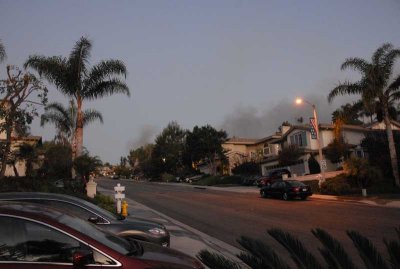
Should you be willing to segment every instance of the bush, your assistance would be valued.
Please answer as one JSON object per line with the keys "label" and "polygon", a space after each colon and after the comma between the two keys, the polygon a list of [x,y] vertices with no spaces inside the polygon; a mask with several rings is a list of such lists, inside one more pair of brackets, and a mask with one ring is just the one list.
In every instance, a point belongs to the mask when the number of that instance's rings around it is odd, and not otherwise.
{"label": "bush", "polygon": [[250,162],[246,162],[239,164],[235,164],[235,166],[232,170],[232,174],[233,173],[236,175],[256,175],[260,173],[260,165],[253,161],[248,161]]}
{"label": "bush", "polygon": [[344,162],[344,169],[347,175],[355,180],[357,185],[361,188],[365,188],[369,187],[375,183],[382,181],[383,177],[381,171],[377,168],[370,165],[367,159],[364,159],[352,157]]}
{"label": "bush", "polygon": [[326,181],[321,184],[321,194],[339,195],[350,194],[355,192],[359,192],[354,190],[349,183],[349,178],[345,175],[339,175],[335,177],[330,179],[326,179]]}
{"label": "bush", "polygon": [[164,173],[161,178],[163,182],[172,182],[176,181],[176,179],[174,175],[166,173]]}
{"label": "bush", "polygon": [[97,193],[94,198],[90,201],[101,207],[109,211],[114,214],[116,213],[115,203],[113,198],[110,196],[104,195],[100,193]]}
{"label": "bush", "polygon": [[238,185],[242,184],[243,180],[243,178],[239,176],[227,176],[223,177],[217,176],[209,176],[204,178],[203,178],[193,183],[193,184],[198,185],[205,186],[224,185]]}
{"label": "bush", "polygon": [[305,184],[311,187],[312,192],[314,193],[318,193],[320,192],[319,181],[317,180],[310,180],[306,181],[301,181]]}

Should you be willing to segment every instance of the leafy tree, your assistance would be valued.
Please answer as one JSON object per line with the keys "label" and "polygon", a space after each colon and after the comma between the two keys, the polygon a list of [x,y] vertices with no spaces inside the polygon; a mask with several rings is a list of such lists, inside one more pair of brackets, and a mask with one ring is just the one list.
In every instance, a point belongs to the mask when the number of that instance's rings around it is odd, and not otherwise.
{"label": "leafy tree", "polygon": [[[24,126],[31,123],[34,117],[38,115],[36,109],[36,105],[44,105],[47,101],[47,90],[40,80],[33,75],[27,72],[23,72],[15,67],[8,65],[7,68],[7,79],[0,80],[0,93],[1,97],[0,106],[0,119],[3,119],[0,123],[0,133],[5,131],[6,137],[6,141],[2,147],[1,158],[1,165],[0,178],[3,178],[6,170],[6,164],[9,160],[13,133],[14,126]],[[34,98],[36,94],[37,103],[27,98]]]}
{"label": "leafy tree", "polygon": [[146,145],[139,147],[140,148],[130,150],[129,154],[127,158],[129,163],[133,168],[133,172],[138,173],[142,172],[143,173],[147,176],[151,176],[153,171],[152,170],[153,166],[152,165],[152,154],[154,146],[153,144],[146,144]]}
{"label": "leafy tree", "polygon": [[117,60],[104,60],[90,68],[89,62],[92,44],[87,38],[82,37],[74,46],[68,58],[57,56],[50,57],[35,55],[29,57],[24,66],[29,67],[37,71],[40,75],[45,77],[49,82],[53,84],[64,94],[75,99],[77,105],[75,130],[74,131],[75,145],[73,145],[73,157],[82,155],[83,145],[84,114],[82,110],[84,101],[97,99],[117,93],[130,94],[128,86],[121,80],[120,76],[126,77],[127,72],[125,64],[121,61]]}
{"label": "leafy tree", "polygon": [[310,174],[316,174],[321,173],[320,165],[319,164],[315,158],[313,154],[311,154],[308,160],[308,164],[310,172]]}
{"label": "leafy tree", "polygon": [[[65,145],[73,145],[73,136],[76,124],[77,108],[74,101],[72,99],[68,108],[66,108],[61,104],[56,102],[48,104],[45,108],[45,113],[41,117],[41,125],[43,126],[46,124],[51,123],[55,125],[57,132],[55,140]],[[96,120],[98,120],[103,124],[103,118],[100,112],[93,110],[84,110],[83,113],[83,127]]]}
{"label": "leafy tree", "polygon": [[[375,131],[373,132],[367,133],[366,137],[362,140],[361,145],[363,149],[367,152],[369,162],[377,166],[383,173],[387,177],[392,177],[392,171],[390,163],[390,156],[388,150],[387,152],[388,144],[387,137],[385,133],[381,131]],[[394,134],[395,143],[397,152],[400,152],[400,133],[397,131],[395,131]]]}
{"label": "leafy tree", "polygon": [[80,176],[85,183],[89,180],[89,175],[96,170],[96,168],[101,166],[102,164],[101,160],[96,156],[90,156],[86,151],[84,154],[74,159],[73,165],[76,171]]}
{"label": "leafy tree", "polygon": [[394,105],[394,102],[399,99],[400,95],[399,86],[400,88],[400,76],[399,74],[391,84],[390,81],[393,71],[393,66],[396,58],[400,56],[400,50],[395,48],[390,44],[384,44],[374,52],[370,62],[360,58],[347,58],[340,68],[343,70],[350,68],[361,73],[361,79],[356,82],[344,82],[335,87],[328,95],[328,101],[332,101],[337,95],[354,94],[360,94],[364,104],[374,104],[378,101],[382,109],[384,122],[385,122],[392,168],[395,184],[400,187],[400,181],[397,156],[390,119],[389,107]]}
{"label": "leafy tree", "polygon": [[214,176],[216,173],[216,161],[225,159],[224,151],[222,147],[222,143],[226,141],[227,137],[227,133],[222,130],[218,131],[210,125],[206,125],[201,127],[195,126],[192,132],[188,132],[186,138],[186,142],[185,155],[189,156],[189,157],[192,162],[196,162],[203,161],[207,163]]}
{"label": "leafy tree", "polygon": [[302,150],[295,145],[289,145],[288,147],[284,147],[278,154],[278,161],[280,166],[289,166],[294,164],[297,163],[303,152]]}
{"label": "leafy tree", "polygon": [[53,142],[45,142],[42,147],[44,158],[43,163],[40,169],[41,176],[46,178],[53,179],[71,178],[72,158],[71,159],[72,154],[71,147],[67,145],[62,144]]}
{"label": "leafy tree", "polygon": [[366,188],[370,186],[374,182],[382,180],[382,176],[381,171],[370,165],[367,159],[352,157],[344,162],[344,169],[348,175],[356,180],[360,188]]}
{"label": "leafy tree", "polygon": [[254,161],[250,161],[248,162],[244,162],[240,164],[235,164],[235,166],[232,170],[232,173],[236,175],[256,175],[260,174],[260,165]]}
{"label": "leafy tree", "polygon": [[38,156],[36,147],[27,143],[23,143],[23,144],[19,146],[19,148],[17,152],[17,159],[20,160],[24,160],[26,169],[25,174],[26,177],[32,177],[33,169],[33,164],[38,161]]}
{"label": "leafy tree", "polygon": [[[323,265],[306,246],[297,238],[291,234],[280,229],[267,229],[267,233],[286,249],[294,263],[295,268],[302,269],[342,268],[353,269],[359,268],[353,262],[352,254],[348,253],[341,243],[326,231],[318,228],[310,230],[322,246],[318,249],[325,263]],[[400,229],[396,229],[397,238],[389,241],[385,239],[384,242],[390,258],[388,264],[385,259],[370,240],[356,231],[348,230],[346,233],[353,243],[366,267],[366,268],[397,269],[400,265],[400,257],[398,254],[400,247]],[[287,263],[286,259],[281,258],[280,255],[275,252],[275,248],[263,241],[242,236],[237,240],[244,250],[237,257],[248,267],[254,269],[289,269],[293,268]],[[196,256],[207,266],[212,269],[242,268],[238,263],[222,256],[220,254],[212,253],[207,250],[203,250]]]}
{"label": "leafy tree", "polygon": [[177,122],[170,122],[156,138],[154,147],[152,153],[152,163],[154,170],[154,174],[161,174],[161,172],[165,172],[173,174],[176,174],[178,169],[182,164],[182,155],[184,148],[184,141],[186,132],[181,128]]}
{"label": "leafy tree", "polygon": [[326,148],[324,150],[324,154],[328,160],[329,159],[332,163],[339,163],[343,158],[345,159],[349,156],[350,152],[350,146],[344,141],[343,137],[340,136],[339,138],[334,138],[332,142],[328,144]]}

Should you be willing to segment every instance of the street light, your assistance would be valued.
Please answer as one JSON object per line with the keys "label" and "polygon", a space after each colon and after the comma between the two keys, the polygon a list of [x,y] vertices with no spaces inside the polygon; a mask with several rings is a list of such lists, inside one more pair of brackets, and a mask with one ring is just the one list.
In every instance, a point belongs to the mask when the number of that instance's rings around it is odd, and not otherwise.
{"label": "street light", "polygon": [[318,115],[317,114],[316,106],[308,101],[301,98],[297,98],[295,102],[296,102],[297,105],[301,105],[303,102],[308,104],[309,105],[313,108],[313,113],[315,121],[316,134],[318,147],[320,166],[322,178],[322,181],[325,181],[325,170],[326,164],[322,165],[323,161],[324,163],[322,152],[322,148],[320,136],[319,127]]}

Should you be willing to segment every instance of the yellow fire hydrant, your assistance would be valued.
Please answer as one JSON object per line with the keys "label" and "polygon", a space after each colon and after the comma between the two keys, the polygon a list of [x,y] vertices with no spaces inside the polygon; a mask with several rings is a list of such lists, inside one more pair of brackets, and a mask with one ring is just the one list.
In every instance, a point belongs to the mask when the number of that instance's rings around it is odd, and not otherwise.
{"label": "yellow fire hydrant", "polygon": [[125,200],[122,202],[121,209],[121,215],[125,218],[127,217],[128,213],[128,205],[126,201]]}

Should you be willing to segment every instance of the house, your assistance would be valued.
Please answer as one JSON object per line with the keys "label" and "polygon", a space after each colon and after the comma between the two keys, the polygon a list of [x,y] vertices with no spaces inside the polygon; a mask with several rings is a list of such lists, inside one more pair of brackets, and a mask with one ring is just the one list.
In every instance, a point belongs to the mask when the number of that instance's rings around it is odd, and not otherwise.
{"label": "house", "polygon": [[[229,161],[230,172],[235,165],[243,162],[252,160],[256,161],[260,164],[261,172],[264,175],[273,170],[279,168],[283,168],[279,164],[278,157],[279,151],[284,148],[294,145],[303,150],[303,153],[298,162],[286,168],[293,174],[302,175],[310,174],[308,163],[311,154],[315,156],[316,160],[319,161],[317,140],[312,138],[311,129],[310,125],[306,124],[304,125],[292,125],[294,126],[283,125],[280,129],[281,131],[270,136],[260,139],[231,138],[222,145],[226,151],[226,155]],[[362,126],[354,125],[343,125],[341,131],[344,141],[351,147],[351,154],[360,157],[364,157],[364,152],[360,145],[367,133],[385,129],[385,124],[376,122],[371,124]],[[321,146],[323,150],[334,140],[334,124],[319,124]],[[338,170],[338,165],[326,160],[327,167],[326,172]],[[400,130],[400,123],[392,120],[392,130]]]}

